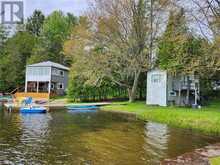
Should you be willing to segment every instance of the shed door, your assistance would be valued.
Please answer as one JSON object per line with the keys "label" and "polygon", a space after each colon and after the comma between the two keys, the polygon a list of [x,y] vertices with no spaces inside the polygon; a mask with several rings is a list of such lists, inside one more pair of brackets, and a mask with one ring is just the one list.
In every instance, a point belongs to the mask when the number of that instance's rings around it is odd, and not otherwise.
{"label": "shed door", "polygon": [[147,90],[147,104],[154,105],[167,106],[167,73],[164,71],[155,71],[148,73]]}

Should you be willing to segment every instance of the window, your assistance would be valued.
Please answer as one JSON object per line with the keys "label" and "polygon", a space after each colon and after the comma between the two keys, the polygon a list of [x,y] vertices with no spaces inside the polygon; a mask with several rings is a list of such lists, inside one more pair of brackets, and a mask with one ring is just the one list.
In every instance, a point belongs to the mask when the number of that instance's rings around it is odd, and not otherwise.
{"label": "window", "polygon": [[46,67],[29,67],[27,70],[27,74],[30,76],[46,76],[50,74],[50,69]]}
{"label": "window", "polygon": [[174,97],[178,96],[176,95],[178,94],[174,91],[170,91],[169,94],[169,96]]}
{"label": "window", "polygon": [[63,78],[64,74],[64,71],[54,68],[52,70],[52,75],[58,76],[62,76]]}
{"label": "window", "polygon": [[64,71],[60,71],[60,75],[63,76],[64,76]]}
{"label": "window", "polygon": [[160,83],[162,80],[162,75],[160,74],[153,74],[151,78],[151,82],[154,83]]}
{"label": "window", "polygon": [[62,83],[58,83],[58,84],[57,88],[60,89],[64,89],[64,84]]}
{"label": "window", "polygon": [[53,68],[52,71],[52,75],[59,75],[58,69]]}
{"label": "window", "polygon": [[51,84],[51,88],[53,91],[54,87],[54,84]]}

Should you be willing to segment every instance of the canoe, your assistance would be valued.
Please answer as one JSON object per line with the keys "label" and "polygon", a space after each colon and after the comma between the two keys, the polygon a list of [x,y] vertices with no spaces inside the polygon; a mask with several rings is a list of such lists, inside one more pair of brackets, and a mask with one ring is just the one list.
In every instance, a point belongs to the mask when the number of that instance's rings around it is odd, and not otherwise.
{"label": "canoe", "polygon": [[45,100],[38,100],[34,102],[37,104],[46,104],[48,102]]}
{"label": "canoe", "polygon": [[43,107],[35,107],[31,108],[23,107],[24,108],[20,108],[20,113],[46,113],[47,111],[47,109]]}
{"label": "canoe", "polygon": [[84,106],[68,106],[67,109],[70,110],[96,110],[100,108],[97,106],[86,106],[82,105]]}

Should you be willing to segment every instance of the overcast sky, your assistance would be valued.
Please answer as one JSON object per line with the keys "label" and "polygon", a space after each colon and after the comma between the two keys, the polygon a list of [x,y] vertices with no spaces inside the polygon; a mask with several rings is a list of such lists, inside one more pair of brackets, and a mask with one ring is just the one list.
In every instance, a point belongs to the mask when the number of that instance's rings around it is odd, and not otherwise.
{"label": "overcast sky", "polygon": [[39,10],[43,11],[43,13],[47,15],[51,13],[52,11],[57,10],[61,10],[65,12],[69,12],[73,13],[78,16],[83,14],[83,12],[87,9],[89,0],[25,0],[25,13],[26,17],[27,17],[31,15],[35,9],[39,9]]}

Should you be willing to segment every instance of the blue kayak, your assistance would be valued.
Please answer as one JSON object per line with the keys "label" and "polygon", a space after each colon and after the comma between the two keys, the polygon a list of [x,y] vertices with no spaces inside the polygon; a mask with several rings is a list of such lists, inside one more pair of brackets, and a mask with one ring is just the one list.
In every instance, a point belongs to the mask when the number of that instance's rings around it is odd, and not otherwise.
{"label": "blue kayak", "polygon": [[47,111],[47,109],[43,107],[38,107],[28,108],[24,107],[26,108],[20,108],[20,113],[46,113]]}
{"label": "blue kayak", "polygon": [[76,114],[87,113],[95,113],[98,111],[96,110],[69,110],[68,112],[72,114]]}
{"label": "blue kayak", "polygon": [[67,109],[70,110],[96,110],[100,108],[97,106],[88,106],[84,105],[82,106],[68,106]]}

